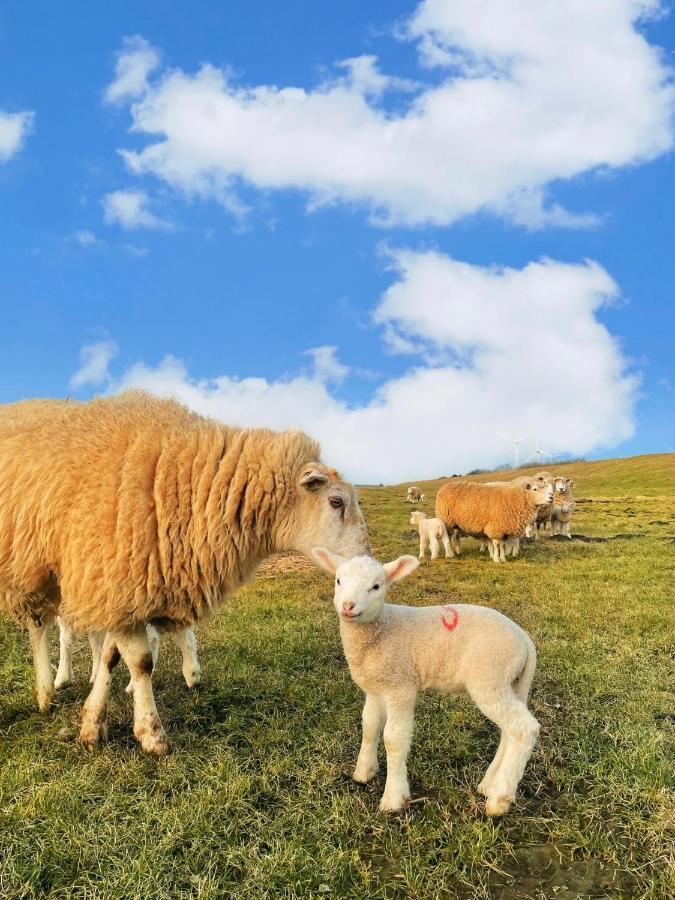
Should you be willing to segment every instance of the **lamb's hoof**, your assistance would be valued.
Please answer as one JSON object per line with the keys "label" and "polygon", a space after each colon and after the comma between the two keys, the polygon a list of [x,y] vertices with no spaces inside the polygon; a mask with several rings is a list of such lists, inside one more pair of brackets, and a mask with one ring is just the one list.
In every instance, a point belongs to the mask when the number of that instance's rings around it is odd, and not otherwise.
{"label": "lamb's hoof", "polygon": [[91,752],[102,743],[106,742],[108,738],[108,734],[107,723],[101,719],[83,722],[80,732],[79,740],[83,747],[87,752]]}
{"label": "lamb's hoof", "polygon": [[134,690],[132,681],[130,681],[126,687],[125,692],[130,695],[133,695]]}
{"label": "lamb's hoof", "polygon": [[169,744],[165,732],[161,726],[153,726],[155,727],[135,730],[135,735],[141,746],[144,752],[160,756],[166,755],[169,751]]}
{"label": "lamb's hoof", "polygon": [[379,812],[389,813],[402,811],[408,807],[410,802],[410,794],[398,794],[389,798],[386,794],[382,798],[379,807]]}
{"label": "lamb's hoof", "polygon": [[184,678],[187,686],[190,689],[197,686],[201,684],[201,670],[194,670],[184,674]]}
{"label": "lamb's hoof", "polygon": [[497,817],[502,816],[508,812],[515,798],[504,795],[498,795],[496,796],[488,797],[486,804],[486,812],[488,816]]}
{"label": "lamb's hoof", "polygon": [[61,676],[57,674],[54,683],[54,689],[58,691],[73,684],[73,680],[72,676]]}
{"label": "lamb's hoof", "polygon": [[354,782],[364,784],[368,783],[374,778],[378,771],[378,766],[368,767],[358,767],[358,765],[353,774],[352,778]]}

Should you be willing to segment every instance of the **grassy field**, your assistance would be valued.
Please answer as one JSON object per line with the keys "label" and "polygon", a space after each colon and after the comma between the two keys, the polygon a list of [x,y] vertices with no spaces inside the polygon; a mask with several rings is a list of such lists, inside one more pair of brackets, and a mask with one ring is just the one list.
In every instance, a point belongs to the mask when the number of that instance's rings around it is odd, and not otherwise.
{"label": "grassy field", "polygon": [[[34,702],[27,638],[4,621],[0,628],[0,896],[77,898],[262,897],[503,898],[669,897],[673,895],[673,773],[675,618],[675,454],[563,466],[576,483],[575,539],[545,539],[524,547],[520,557],[497,567],[468,539],[460,560],[427,562],[391,594],[392,603],[476,602],[497,607],[530,631],[540,653],[531,706],[543,728],[513,811],[502,820],[488,820],[475,788],[495,751],[497,732],[468,702],[421,695],[409,768],[414,802],[406,813],[386,818],[376,812],[384,778],[365,788],[350,781],[360,738],[361,695],[350,680],[341,652],[329,578],[291,557],[266,564],[257,580],[233,598],[199,633],[205,684],[193,693],[184,688],[176,651],[164,640],[155,682],[158,705],[175,751],[160,761],[138,752],[131,733],[131,710],[121,666],[112,692],[109,745],[89,757],[75,741],[80,706],[87,690],[88,652],[83,645],[76,659],[77,684],[62,693],[50,714],[39,715]],[[366,488],[359,490],[376,554],[388,558],[417,550],[402,487]],[[429,512],[440,481],[424,483]]]}

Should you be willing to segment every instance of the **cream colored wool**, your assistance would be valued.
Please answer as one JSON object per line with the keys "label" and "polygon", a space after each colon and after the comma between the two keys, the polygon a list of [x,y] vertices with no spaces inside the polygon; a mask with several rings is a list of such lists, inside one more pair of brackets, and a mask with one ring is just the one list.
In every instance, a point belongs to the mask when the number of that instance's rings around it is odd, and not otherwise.
{"label": "cream colored wool", "polygon": [[426,546],[429,546],[432,559],[438,559],[441,543],[444,547],[446,559],[454,556],[449,536],[443,522],[437,518],[430,518],[423,512],[416,510],[411,513],[410,524],[418,529],[420,540],[419,558],[424,559]]}
{"label": "cream colored wool", "polygon": [[530,637],[512,621],[494,609],[456,603],[447,606],[411,607],[384,603],[389,586],[412,572],[419,564],[415,557],[405,556],[384,565],[367,556],[346,560],[320,547],[314,550],[315,558],[324,569],[335,576],[334,604],[340,620],[341,638],[352,678],[366,694],[363,716],[363,740],[353,777],[357,782],[371,781],[378,769],[378,745],[383,728],[387,760],[387,777],[380,808],[383,812],[403,809],[410,800],[406,763],[411,739],[417,692],[430,689],[452,694],[468,693],[483,714],[502,730],[498,752],[477,789],[487,797],[486,811],[490,815],[503,815],[515,800],[516,791],[540,728],[526,705],[536,666],[536,651]]}
{"label": "cream colored wool", "polygon": [[537,506],[549,502],[551,490],[547,487],[539,487],[535,482],[528,482],[524,485],[486,485],[454,480],[444,484],[438,491],[436,501],[436,516],[444,522],[450,534],[458,532],[491,540],[493,547],[492,559],[496,562],[503,562],[505,558],[506,541],[521,538],[532,519]]}
{"label": "cream colored wool", "polygon": [[571,520],[577,507],[572,494],[573,480],[562,476],[559,476],[553,479],[553,500],[551,506],[551,526],[552,534],[559,534],[564,535],[571,539]]}
{"label": "cream colored wool", "polygon": [[0,603],[6,612],[28,626],[36,664],[38,701],[42,709],[49,705],[51,684],[45,627],[57,613],[79,632],[107,630],[94,686],[85,706],[81,739],[88,748],[105,737],[105,710],[111,672],[121,655],[131,670],[135,704],[135,733],[146,749],[165,753],[166,741],[154,703],[150,681],[152,659],[145,625],[184,629],[218,606],[227,594],[252,576],[261,560],[279,550],[297,550],[307,554],[318,541],[349,556],[368,547],[366,528],[353,487],[319,461],[319,445],[302,433],[232,428],[201,417],[175,402],[133,391],[80,404],[67,401],[27,401],[0,407]]}

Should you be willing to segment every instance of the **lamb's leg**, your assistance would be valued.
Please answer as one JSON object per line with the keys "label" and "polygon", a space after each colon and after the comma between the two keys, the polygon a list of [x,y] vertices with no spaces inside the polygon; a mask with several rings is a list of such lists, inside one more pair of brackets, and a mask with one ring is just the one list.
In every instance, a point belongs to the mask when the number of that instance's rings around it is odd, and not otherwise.
{"label": "lamb's leg", "polygon": [[182,671],[187,686],[191,688],[201,683],[201,669],[197,655],[197,641],[194,631],[190,628],[186,628],[172,633],[173,639],[181,651],[183,660]]}
{"label": "lamb's leg", "polygon": [[513,692],[510,687],[501,694],[478,695],[469,687],[469,692],[483,714],[497,725],[503,734],[495,759],[489,768],[479,790],[484,786],[487,793],[486,813],[492,816],[499,816],[506,813],[515,799],[516,791],[537,738],[540,726],[527,707]]}
{"label": "lamb's leg", "polygon": [[387,758],[387,774],[384,793],[380,805],[380,811],[397,811],[406,807],[410,799],[410,791],[408,783],[406,762],[412,735],[416,692],[385,696],[386,710],[386,723],[384,729],[384,740]]}
{"label": "lamb's leg", "polygon": [[374,777],[378,770],[378,746],[386,718],[386,710],[383,697],[367,693],[362,714],[362,742],[353,776],[354,782],[367,783]]}
{"label": "lamb's leg", "polygon": [[58,690],[72,683],[73,679],[73,669],[72,664],[73,646],[75,638],[74,629],[67,623],[57,616],[57,621],[59,628],[59,662],[57,672],[54,683],[54,688]]}
{"label": "lamb's leg", "polygon": [[569,521],[565,523],[564,530],[565,535],[570,539],[572,538],[571,533],[571,521],[570,523]]}
{"label": "lamb's leg", "polygon": [[94,630],[87,633],[92,655],[92,668],[89,683],[92,684],[94,683],[100,662],[106,632],[102,630]]}
{"label": "lamb's leg", "polygon": [[168,742],[156,706],[152,689],[153,658],[148,634],[144,625],[139,625],[134,628],[115,633],[115,639],[125,663],[129,668],[133,688],[134,710],[134,734],[145,751],[160,755],[168,752]]}
{"label": "lamb's leg", "polygon": [[422,531],[420,531],[420,540],[419,559],[423,560],[425,556],[425,537]]}
{"label": "lamb's leg", "polygon": [[48,625],[43,623],[38,624],[35,620],[30,619],[28,623],[28,630],[32,651],[35,674],[35,693],[39,709],[43,712],[50,707],[53,691],[52,670],[49,656],[48,635]]}
{"label": "lamb's leg", "polygon": [[91,750],[102,741],[107,740],[107,703],[110,684],[113,670],[120,660],[120,655],[115,638],[111,632],[107,632],[104,639],[99,662],[96,672],[92,689],[83,707],[80,740],[86,750]]}
{"label": "lamb's leg", "polygon": [[438,540],[435,535],[431,535],[429,539],[430,540],[431,556],[432,559],[437,559],[439,555],[439,551],[440,549]]}
{"label": "lamb's leg", "polygon": [[454,555],[451,545],[450,539],[446,531],[445,531],[442,538],[442,541],[446,558],[452,558]]}
{"label": "lamb's leg", "polygon": [[[153,672],[156,667],[159,654],[160,638],[158,630],[153,625],[147,624],[146,629],[152,657],[153,667]],[[133,678],[130,679],[125,690],[127,694],[133,694]]]}

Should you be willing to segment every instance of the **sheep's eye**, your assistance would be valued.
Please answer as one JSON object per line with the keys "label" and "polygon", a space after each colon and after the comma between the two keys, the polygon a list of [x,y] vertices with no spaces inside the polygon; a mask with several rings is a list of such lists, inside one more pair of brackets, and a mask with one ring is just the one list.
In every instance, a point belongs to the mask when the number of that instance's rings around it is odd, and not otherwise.
{"label": "sheep's eye", "polygon": [[332,497],[329,501],[331,506],[336,509],[343,508],[344,502],[341,498],[337,497]]}
{"label": "sheep's eye", "polygon": [[341,583],[339,578],[336,579],[336,584],[339,586]]}
{"label": "sheep's eye", "polygon": [[380,586],[378,583],[377,583],[372,586],[371,590],[378,590]]}

